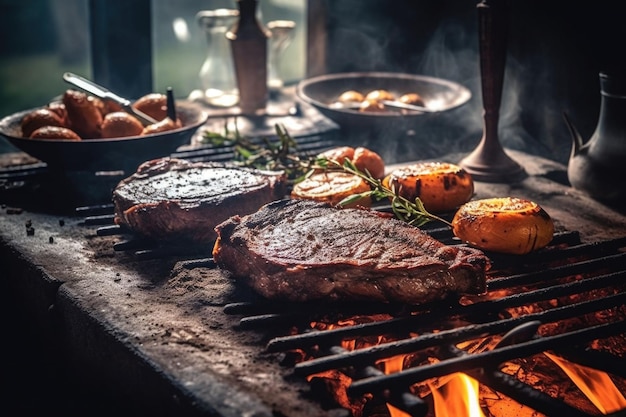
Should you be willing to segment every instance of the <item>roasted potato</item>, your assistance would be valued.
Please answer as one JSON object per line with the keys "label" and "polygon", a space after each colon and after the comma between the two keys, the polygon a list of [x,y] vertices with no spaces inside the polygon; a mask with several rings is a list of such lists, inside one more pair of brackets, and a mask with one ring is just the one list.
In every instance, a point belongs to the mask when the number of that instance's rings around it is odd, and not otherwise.
{"label": "roasted potato", "polygon": [[360,103],[358,110],[361,112],[369,112],[378,113],[385,112],[388,110],[387,109],[384,104],[376,100],[371,99],[367,99]]}
{"label": "roasted potato", "polygon": [[395,98],[393,94],[386,90],[382,89],[377,89],[379,90],[373,90],[367,93],[365,97],[365,100],[376,101],[384,100],[388,100],[392,101],[396,99]]}
{"label": "roasted potato", "polygon": [[157,122],[152,124],[151,124],[143,128],[142,135],[146,135],[151,134],[177,129],[182,127],[182,122],[178,119],[175,121],[167,117]]}
{"label": "roasted potato", "polygon": [[[338,205],[345,198],[355,194],[366,192],[371,190],[370,186],[361,178],[355,175],[341,171],[325,171],[313,174],[302,181],[294,185],[291,195],[292,198],[305,199],[328,202],[333,205]],[[360,200],[354,204],[347,206],[362,206],[367,207],[371,206],[371,199],[368,197]]]}
{"label": "roasted potato", "polygon": [[344,92],[339,96],[339,97],[337,101],[341,103],[358,103],[362,102],[365,98],[363,94],[357,91],[353,90],[349,90]]}
{"label": "roasted potato", "polygon": [[59,139],[79,141],[81,138],[78,134],[70,129],[64,127],[54,126],[44,126],[35,130],[29,137],[35,139]]}
{"label": "roasted potato", "polygon": [[140,121],[130,114],[123,111],[107,113],[101,126],[102,132],[102,138],[108,138],[125,137],[142,135],[144,128]]}
{"label": "roasted potato", "polygon": [[411,201],[419,197],[427,210],[434,213],[443,213],[452,211],[470,200],[474,192],[474,184],[471,175],[459,166],[445,162],[420,162],[396,169],[387,175],[383,180],[383,185],[394,190],[399,195]]}
{"label": "roasted potato", "polygon": [[141,97],[133,103],[133,107],[138,110],[150,116],[156,120],[161,121],[167,117],[167,97],[165,94],[157,93],[150,93]]}
{"label": "roasted potato", "polygon": [[544,247],[553,239],[554,227],[553,221],[546,211],[535,202],[523,199],[511,197],[503,197],[471,201],[461,206],[456,213],[452,222],[453,232],[459,239],[483,250],[512,254],[525,254]]}
{"label": "roasted potato", "polygon": [[65,127],[64,120],[54,111],[48,108],[40,108],[29,113],[24,116],[21,122],[22,136],[25,137],[30,137],[33,132],[39,128],[45,126]]}
{"label": "roasted potato", "polygon": [[398,101],[406,104],[422,106],[425,104],[422,98],[419,94],[415,93],[408,93],[399,97]]}
{"label": "roasted potato", "polygon": [[64,124],[67,124],[67,111],[64,104],[62,102],[56,101],[52,101],[54,102],[49,103],[47,107],[50,110],[57,114],[63,121]]}
{"label": "roasted potato", "polygon": [[84,93],[70,89],[65,92],[62,100],[67,112],[68,118],[68,127],[78,134],[82,139],[92,139],[101,137],[101,126],[103,119],[101,108],[101,101]]}

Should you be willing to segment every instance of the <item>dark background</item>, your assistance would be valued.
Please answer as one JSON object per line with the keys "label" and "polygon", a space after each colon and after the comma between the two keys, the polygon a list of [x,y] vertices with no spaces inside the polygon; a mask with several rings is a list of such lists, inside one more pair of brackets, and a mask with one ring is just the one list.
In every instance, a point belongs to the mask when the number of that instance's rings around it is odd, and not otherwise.
{"label": "dark background", "polygon": [[[605,0],[591,2],[513,0],[508,2],[507,61],[500,113],[500,139],[507,147],[526,150],[566,163],[569,156],[571,140],[562,116],[566,111],[585,138],[591,137],[596,124],[600,106],[599,71],[626,68],[626,16],[618,3]],[[441,140],[462,151],[472,148],[480,138],[482,127],[482,103],[478,55],[478,27],[477,2],[445,0],[436,1],[406,0],[342,0],[329,2],[329,33],[327,66],[330,72],[374,70],[381,71],[398,71],[447,78],[467,86],[474,94],[469,104],[441,123],[459,125],[457,129],[437,130],[428,135],[429,142]]]}
{"label": "dark background", "polygon": [[[500,119],[500,140],[508,147],[542,155],[565,163],[569,156],[571,141],[561,113],[567,112],[585,138],[590,137],[596,124],[600,105],[598,72],[612,68],[625,68],[626,17],[618,1],[602,0],[588,2],[521,0],[509,0],[507,39],[508,50]],[[427,151],[466,151],[472,149],[480,138],[482,129],[482,105],[478,57],[477,2],[468,0],[318,0],[324,2],[328,10],[327,72],[364,71],[396,71],[440,77],[461,83],[472,90],[473,97],[468,104],[420,132],[422,139],[418,146]],[[74,0],[36,0],[27,3],[17,0],[0,0],[0,60],[29,51],[56,51],[69,59],[84,58],[80,51],[61,48],[60,32],[55,29],[60,17],[55,12],[61,4],[71,4]],[[22,97],[24,88],[4,80],[0,88],[3,100],[16,100]],[[32,91],[43,90],[35,81],[46,79],[46,69],[29,66],[22,74],[22,79],[29,72],[38,72],[40,76],[30,75]],[[64,27],[76,29],[73,39],[84,38],[88,22],[73,17]],[[135,45],[119,48],[133,60],[137,58]],[[197,10],[198,3],[182,0],[177,7]],[[179,62],[180,68],[198,65],[194,62]],[[211,8],[215,1],[207,0],[201,8]],[[409,158],[422,156],[417,149]],[[143,2],[123,2],[129,6]],[[116,4],[117,0],[102,4]]]}

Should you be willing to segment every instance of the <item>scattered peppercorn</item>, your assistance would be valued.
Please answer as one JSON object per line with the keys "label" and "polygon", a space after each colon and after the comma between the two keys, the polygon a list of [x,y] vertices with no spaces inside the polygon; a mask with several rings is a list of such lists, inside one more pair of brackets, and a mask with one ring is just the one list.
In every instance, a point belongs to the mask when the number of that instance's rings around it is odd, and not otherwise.
{"label": "scattered peppercorn", "polygon": [[50,244],[54,243],[54,239],[53,236],[50,236],[49,238],[49,242]]}
{"label": "scattered peppercorn", "polygon": [[34,236],[35,232],[35,229],[32,227],[27,227],[26,230],[27,236]]}
{"label": "scattered peppercorn", "polygon": [[29,220],[26,220],[25,224],[26,228],[31,228],[32,226],[32,222],[29,218]]}
{"label": "scattered peppercorn", "polygon": [[59,224],[61,227],[65,225],[65,221],[62,219],[60,219],[59,222]]}

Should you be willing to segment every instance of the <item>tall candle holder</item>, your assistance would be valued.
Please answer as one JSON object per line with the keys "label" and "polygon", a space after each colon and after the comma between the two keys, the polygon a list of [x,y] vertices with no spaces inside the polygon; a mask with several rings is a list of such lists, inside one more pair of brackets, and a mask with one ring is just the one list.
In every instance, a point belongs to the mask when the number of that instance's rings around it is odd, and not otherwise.
{"label": "tall candle holder", "polygon": [[271,34],[270,39],[268,70],[268,85],[271,91],[275,91],[279,90],[284,86],[284,82],[280,74],[279,66],[281,57],[284,51],[290,44],[294,36],[295,22],[288,20],[274,20],[267,23],[267,27]]}
{"label": "tall candle holder", "polygon": [[477,6],[479,26],[479,44],[480,66],[483,106],[483,135],[477,147],[466,157],[459,164],[478,181],[491,182],[513,182],[521,180],[527,175],[524,169],[506,154],[500,142],[498,134],[499,113],[500,109],[506,58],[506,37],[508,9],[505,0],[482,0]]}

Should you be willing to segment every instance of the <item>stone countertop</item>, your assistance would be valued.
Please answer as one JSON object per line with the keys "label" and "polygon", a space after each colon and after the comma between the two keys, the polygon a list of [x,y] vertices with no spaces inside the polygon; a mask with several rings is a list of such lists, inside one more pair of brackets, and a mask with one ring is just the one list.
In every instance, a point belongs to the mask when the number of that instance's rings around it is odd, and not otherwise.
{"label": "stone countertop", "polygon": [[[132,253],[114,250],[114,244],[124,240],[124,236],[100,236],[97,232],[98,226],[86,225],[83,217],[55,215],[4,207],[0,215],[0,259],[4,289],[33,314],[36,328],[61,352],[61,360],[66,360],[106,387],[114,387],[127,409],[132,403],[139,410],[157,415],[207,415],[240,416],[242,409],[255,410],[250,414],[258,417],[279,415],[300,416],[327,415],[317,403],[307,399],[308,383],[292,377],[289,369],[280,366],[278,356],[262,352],[268,332],[242,331],[236,327],[238,318],[224,314],[223,305],[237,300],[237,289],[217,270],[202,264],[210,255],[211,247],[197,248],[190,261],[200,261],[196,267],[189,267],[185,257],[168,256],[157,259],[144,259]],[[511,196],[529,198],[539,203],[554,219],[557,231],[579,231],[582,242],[592,242],[626,236],[626,214],[591,199],[566,184],[565,166],[531,155],[510,151],[510,155],[526,169],[528,177],[515,184],[476,183],[476,198]],[[452,155],[444,159],[458,163],[459,157]]]}

